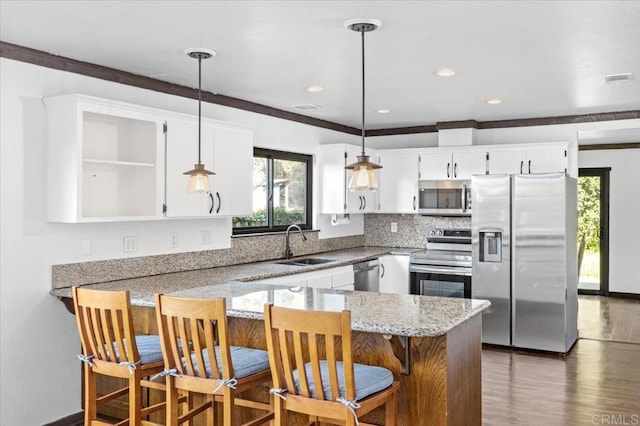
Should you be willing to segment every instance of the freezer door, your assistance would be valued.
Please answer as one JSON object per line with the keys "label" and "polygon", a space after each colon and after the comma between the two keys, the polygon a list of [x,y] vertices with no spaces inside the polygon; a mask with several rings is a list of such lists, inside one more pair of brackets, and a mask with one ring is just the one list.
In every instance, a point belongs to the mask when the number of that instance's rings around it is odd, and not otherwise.
{"label": "freezer door", "polygon": [[513,237],[514,241],[513,256],[513,307],[514,319],[512,340],[514,346],[526,348],[566,353],[565,341],[566,264],[566,187],[564,174],[549,174],[547,175],[514,175],[513,198]]}
{"label": "freezer door", "polygon": [[[510,282],[511,278],[510,231],[511,180],[509,175],[473,175],[471,185],[472,191],[472,279],[471,288],[472,298],[490,300],[491,306],[483,312],[483,329],[482,342],[506,346],[511,345],[511,297]],[[490,233],[500,234],[502,243],[500,260],[495,257],[483,256],[481,250],[482,246],[481,235],[486,235]]]}

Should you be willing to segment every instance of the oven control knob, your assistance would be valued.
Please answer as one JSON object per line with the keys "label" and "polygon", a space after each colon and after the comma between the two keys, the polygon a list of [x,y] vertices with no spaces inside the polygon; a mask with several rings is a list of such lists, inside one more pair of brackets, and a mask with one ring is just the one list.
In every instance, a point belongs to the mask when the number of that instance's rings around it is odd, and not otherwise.
{"label": "oven control knob", "polygon": [[435,236],[435,231],[433,230],[432,229],[429,233],[429,235],[433,236],[434,234]]}
{"label": "oven control knob", "polygon": [[438,236],[442,236],[443,235],[443,231],[442,230],[438,230],[437,233]]}

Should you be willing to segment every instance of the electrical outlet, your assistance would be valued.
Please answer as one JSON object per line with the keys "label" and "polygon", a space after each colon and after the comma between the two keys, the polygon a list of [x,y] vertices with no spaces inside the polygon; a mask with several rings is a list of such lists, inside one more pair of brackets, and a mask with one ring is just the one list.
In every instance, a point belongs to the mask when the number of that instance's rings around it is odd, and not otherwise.
{"label": "electrical outlet", "polygon": [[201,244],[204,245],[210,245],[211,243],[211,232],[208,230],[202,230],[201,233]]}
{"label": "electrical outlet", "polygon": [[398,229],[397,224],[396,222],[392,222],[391,225],[391,232],[393,233],[397,233]]}
{"label": "electrical outlet", "polygon": [[179,244],[179,240],[178,233],[176,232],[170,234],[170,247],[173,248],[177,248]]}
{"label": "electrical outlet", "polygon": [[125,236],[123,239],[123,252],[128,253],[136,252],[137,250],[137,238],[134,236]]}

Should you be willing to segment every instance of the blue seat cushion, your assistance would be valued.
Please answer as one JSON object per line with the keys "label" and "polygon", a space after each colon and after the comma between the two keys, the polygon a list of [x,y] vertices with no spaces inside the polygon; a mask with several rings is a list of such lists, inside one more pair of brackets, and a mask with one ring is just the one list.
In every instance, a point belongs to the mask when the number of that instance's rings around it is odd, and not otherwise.
{"label": "blue seat cushion", "polygon": [[[234,377],[238,379],[252,375],[270,369],[267,351],[242,347],[230,346],[231,357],[234,373]],[[207,351],[205,348],[202,352],[206,370],[207,377],[212,377],[211,365]],[[215,350],[219,372],[222,374],[222,363],[219,346],[215,346]],[[196,354],[192,354],[191,357],[195,367]],[[199,373],[197,368],[194,369],[197,376]],[[183,367],[186,368],[186,365],[183,360]],[[223,378],[227,380],[232,378]]]}
{"label": "blue seat cushion", "polygon": [[[371,366],[354,363],[354,373],[356,393],[356,401],[361,400],[371,395],[387,388],[393,384],[393,375],[391,371],[385,368],[377,366]],[[339,396],[331,395],[329,377],[329,373],[327,361],[320,361],[320,370],[324,394],[326,400],[336,400]],[[346,398],[346,390],[344,376],[344,367],[342,361],[336,361],[336,367],[337,371],[340,397]],[[305,363],[305,370],[310,392],[313,397],[317,397],[312,370],[311,363]],[[297,392],[301,393],[298,370],[294,370],[293,374]]]}
{"label": "blue seat cushion", "polygon": [[141,364],[148,364],[163,361],[163,356],[160,341],[160,337],[157,335],[135,335],[136,344],[140,356]]}

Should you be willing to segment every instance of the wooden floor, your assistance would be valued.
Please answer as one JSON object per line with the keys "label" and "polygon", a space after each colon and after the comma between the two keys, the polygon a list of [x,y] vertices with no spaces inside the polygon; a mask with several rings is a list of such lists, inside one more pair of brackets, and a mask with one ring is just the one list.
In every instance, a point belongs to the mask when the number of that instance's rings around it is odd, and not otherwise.
{"label": "wooden floor", "polygon": [[581,336],[569,355],[564,358],[554,355],[528,354],[524,352],[487,348],[483,349],[483,425],[640,425],[640,344],[628,342],[638,340],[640,321],[640,304],[638,300],[604,298],[595,296],[580,296],[579,330]]}
{"label": "wooden floor", "polygon": [[640,343],[640,299],[612,298],[608,297],[579,295],[579,304],[578,327],[580,337],[599,340]]}

